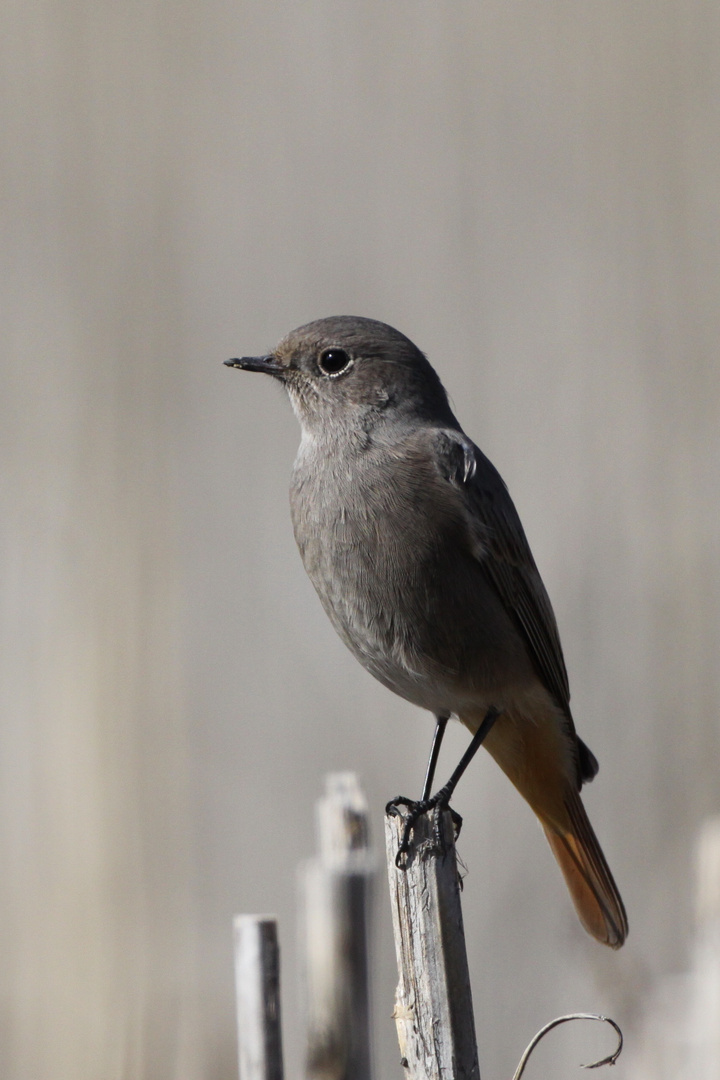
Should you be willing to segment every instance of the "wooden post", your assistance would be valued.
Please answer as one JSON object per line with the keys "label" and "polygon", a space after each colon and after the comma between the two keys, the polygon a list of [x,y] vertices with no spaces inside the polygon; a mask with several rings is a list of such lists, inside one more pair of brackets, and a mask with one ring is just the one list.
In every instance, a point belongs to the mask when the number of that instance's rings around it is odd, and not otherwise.
{"label": "wooden post", "polygon": [[432,819],[426,814],[416,823],[405,869],[400,871],[394,863],[403,832],[402,817],[386,815],[386,849],[394,934],[399,974],[394,1015],[396,1023],[402,1063],[406,1068],[408,1080],[480,1080],[470,985],[460,900],[460,892],[451,815],[446,810],[440,820],[444,851],[435,842]]}
{"label": "wooden post", "polygon": [[687,1006],[687,1030],[685,1034],[685,1055],[687,1062],[687,1076],[703,1077],[703,1080],[720,1080],[720,817],[711,817],[704,822],[697,844],[697,879],[696,930]]}
{"label": "wooden post", "polygon": [[280,979],[277,922],[273,916],[239,915],[234,920],[236,991],[240,1080],[283,1080],[283,1062],[280,1023]]}
{"label": "wooden post", "polygon": [[371,1070],[367,944],[368,937],[367,912],[372,871],[368,847],[367,805],[353,773],[337,773],[326,777],[326,795],[317,804],[319,856],[301,869],[301,947],[305,951],[307,1045],[305,1065],[307,1078],[320,1080],[370,1080]]}

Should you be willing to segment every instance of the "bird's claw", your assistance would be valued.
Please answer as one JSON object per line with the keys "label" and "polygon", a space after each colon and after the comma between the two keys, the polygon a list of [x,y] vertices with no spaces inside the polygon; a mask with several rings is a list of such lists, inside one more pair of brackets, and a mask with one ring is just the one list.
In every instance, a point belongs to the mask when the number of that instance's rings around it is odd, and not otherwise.
{"label": "bird's claw", "polygon": [[[407,869],[407,856],[411,847],[410,837],[417,822],[426,812],[433,811],[433,838],[436,849],[444,853],[446,846],[441,826],[441,815],[444,810],[449,810],[453,824],[455,841],[459,835],[462,825],[462,817],[449,806],[448,796],[443,790],[427,800],[413,800],[400,795],[386,804],[386,814],[404,818],[404,826],[401,841],[395,859],[395,866],[402,871]],[[406,807],[409,812],[405,817],[399,807]]]}

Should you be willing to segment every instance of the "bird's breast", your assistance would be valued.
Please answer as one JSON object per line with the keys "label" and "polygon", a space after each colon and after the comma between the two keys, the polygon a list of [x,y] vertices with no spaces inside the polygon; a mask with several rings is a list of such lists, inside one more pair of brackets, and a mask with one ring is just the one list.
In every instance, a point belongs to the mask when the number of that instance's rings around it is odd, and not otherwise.
{"label": "bird's breast", "polygon": [[338,634],[365,667],[392,690],[426,708],[456,710],[451,700],[466,690],[476,697],[504,670],[499,655],[514,635],[472,551],[462,508],[452,494],[431,463],[387,455],[304,454],[301,447],[291,483],[291,511],[296,540],[308,574]]}

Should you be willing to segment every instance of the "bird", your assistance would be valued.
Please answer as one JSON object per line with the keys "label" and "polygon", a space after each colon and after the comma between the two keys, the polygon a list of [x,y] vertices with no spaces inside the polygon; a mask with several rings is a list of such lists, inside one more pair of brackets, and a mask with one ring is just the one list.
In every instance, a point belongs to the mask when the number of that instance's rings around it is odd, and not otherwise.
{"label": "bird", "polygon": [[362,665],[388,689],[436,716],[437,726],[424,794],[426,798],[444,728],[450,716],[459,720],[487,750],[537,815],[561,871],[582,925],[596,940],[617,950],[624,942],[629,928],[623,901],[580,798],[581,787],[598,773],[598,761],[577,734],[571,712],[569,683],[555,616],[511,496],[498,471],[461,428],[437,373],[421,350],[404,334],[383,322],[359,316],[336,316],[312,321],[290,332],[271,353],[224,361],[229,367],[265,373],[284,385],[301,428],[301,440],[292,471],[290,503],[294,533],[304,567],[336,632]]}

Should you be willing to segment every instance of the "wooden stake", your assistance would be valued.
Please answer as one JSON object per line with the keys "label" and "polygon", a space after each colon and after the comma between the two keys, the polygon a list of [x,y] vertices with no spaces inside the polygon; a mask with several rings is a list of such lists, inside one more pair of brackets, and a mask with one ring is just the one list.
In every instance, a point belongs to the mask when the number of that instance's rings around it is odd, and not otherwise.
{"label": "wooden stake", "polygon": [[234,920],[236,988],[240,1080],[283,1080],[283,1062],[280,1023],[280,980],[277,923],[275,917],[252,915],[238,915]]}
{"label": "wooden stake", "polygon": [[326,780],[326,794],[317,807],[319,857],[301,868],[302,943],[305,953],[306,991],[305,1002],[307,1030],[306,1076],[315,1080],[370,1080],[370,1048],[367,937],[367,909],[372,876],[368,846],[367,805],[353,773],[329,774]]}
{"label": "wooden stake", "polygon": [[424,815],[415,826],[412,846],[404,871],[396,868],[395,859],[401,841],[403,826],[402,817],[387,814],[385,822],[386,849],[394,934],[399,974],[394,1014],[400,1047],[402,1064],[406,1067],[408,1080],[480,1080],[473,1011],[460,900],[460,892],[451,815],[446,811],[441,815],[440,824],[444,844],[440,846],[434,841],[432,816]]}

